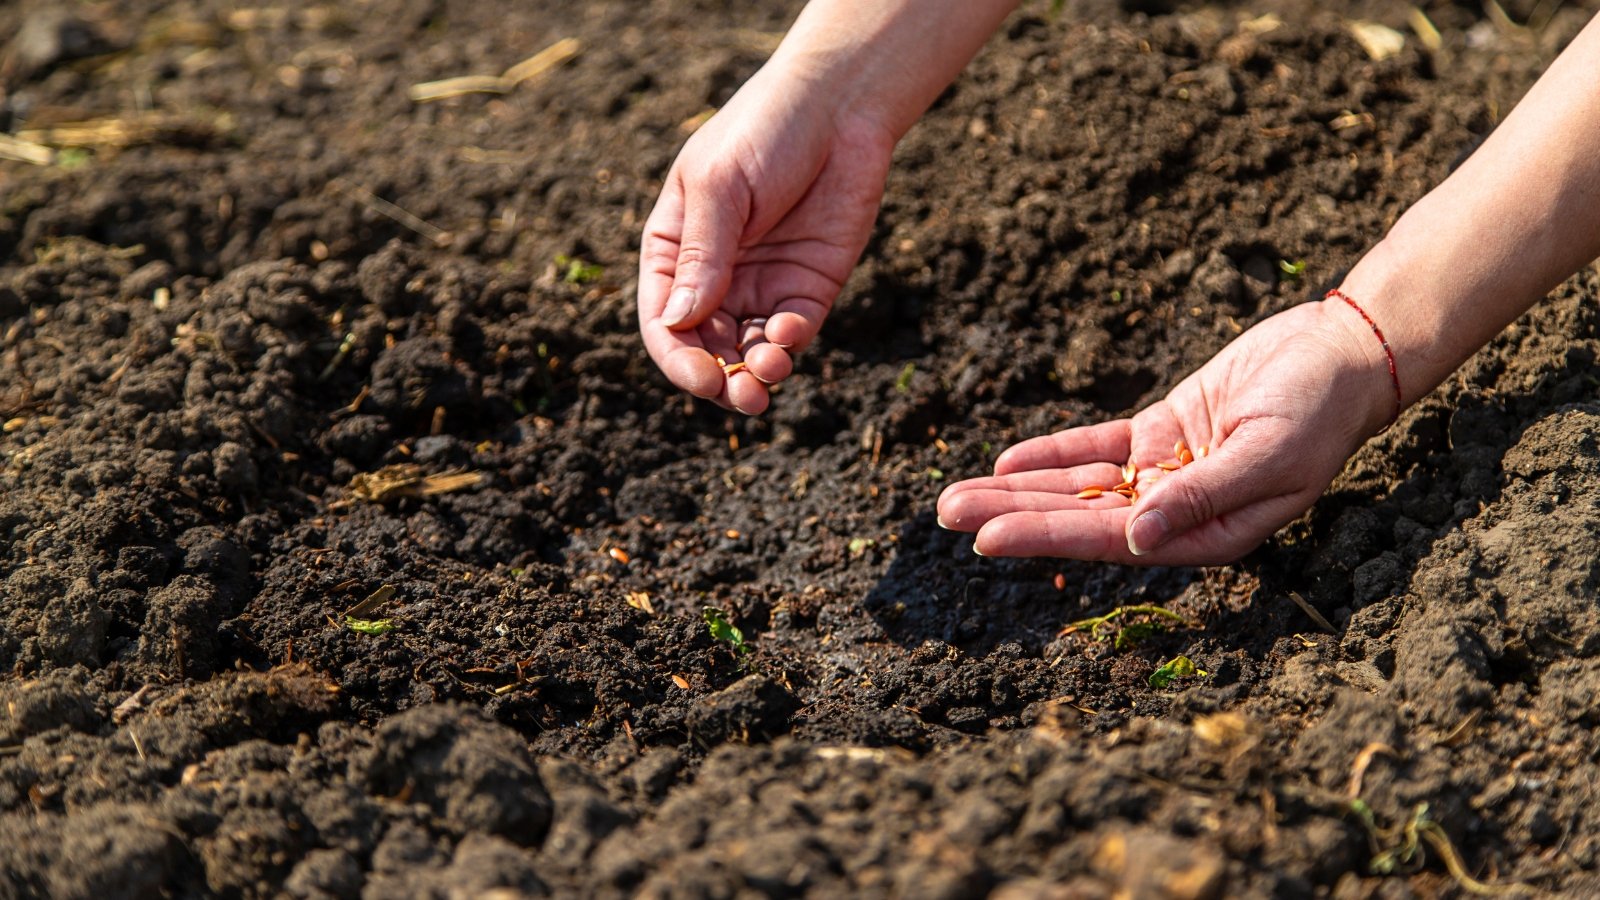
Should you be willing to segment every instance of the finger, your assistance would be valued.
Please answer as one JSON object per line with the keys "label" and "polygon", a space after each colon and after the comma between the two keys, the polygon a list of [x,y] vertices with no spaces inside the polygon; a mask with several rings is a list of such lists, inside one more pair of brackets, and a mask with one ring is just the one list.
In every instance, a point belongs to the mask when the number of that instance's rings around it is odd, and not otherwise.
{"label": "finger", "polygon": [[697,332],[709,352],[723,361],[718,367],[720,395],[718,401],[742,413],[755,415],[765,411],[770,401],[765,386],[748,371],[748,363],[740,351],[738,337],[742,329],[729,313],[719,310],[704,321]]}
{"label": "finger", "polygon": [[684,180],[683,221],[672,285],[661,319],[670,329],[681,330],[697,326],[719,308],[732,280],[732,272],[739,241],[749,216],[748,190],[738,190],[733,175]]}
{"label": "finger", "polygon": [[657,319],[641,322],[641,331],[647,350],[670,381],[678,387],[700,398],[711,399],[721,393],[724,379],[721,368],[705,348],[699,335],[693,332],[671,332]]}
{"label": "finger", "polygon": [[994,519],[1017,512],[1043,512],[1127,509],[1131,502],[1122,495],[1110,492],[1099,493],[1090,498],[1081,498],[1074,494],[1062,493],[979,489],[960,492],[939,504],[938,523],[949,530],[975,532]]}
{"label": "finger", "polygon": [[710,399],[722,393],[723,380],[721,371],[695,332],[672,332],[660,320],[671,288],[676,267],[683,202],[681,181],[674,176],[668,180],[646,224],[641,242],[640,271],[637,304],[641,335],[649,355],[674,385],[698,397]]}
{"label": "finger", "polygon": [[1002,476],[988,476],[959,481],[945,488],[940,497],[941,503],[959,493],[971,490],[1002,490],[1047,492],[1074,495],[1094,485],[1108,492],[1123,481],[1123,471],[1112,463],[1093,463],[1064,469],[1047,469]]}
{"label": "finger", "polygon": [[1039,469],[1065,468],[1092,462],[1114,462],[1120,465],[1129,458],[1131,434],[1129,419],[1120,419],[1109,422],[1070,429],[1025,441],[1006,450],[997,458],[994,469],[996,475],[1005,475]]}
{"label": "finger", "polygon": [[983,556],[1039,557],[1043,556],[1105,561],[1122,561],[1131,556],[1122,535],[1129,516],[1128,508],[1086,510],[1030,511],[1012,512],[989,520],[978,530],[974,543],[974,551]]}
{"label": "finger", "polygon": [[774,384],[787,378],[793,372],[793,362],[788,353],[769,342],[762,342],[748,348],[745,352],[745,359],[748,365],[748,370],[754,377],[767,384]]}
{"label": "finger", "polygon": [[759,415],[769,407],[770,397],[765,387],[747,368],[728,376],[728,400],[737,411],[749,415]]}
{"label": "finger", "polygon": [[765,328],[767,339],[780,348],[794,352],[800,352],[807,348],[817,334],[829,312],[829,306],[812,298],[792,297],[778,302]]}
{"label": "finger", "polygon": [[[1207,532],[1219,552],[1263,528],[1269,529],[1254,540],[1264,539],[1278,523],[1269,524],[1262,518],[1264,503],[1270,509],[1284,506],[1283,499],[1306,491],[1304,479],[1296,480],[1283,464],[1282,445],[1263,420],[1251,420],[1233,431],[1225,443],[1213,449],[1208,455],[1162,477],[1142,493],[1130,516],[1126,539],[1129,551],[1137,557],[1152,553],[1179,536],[1202,526],[1213,525]],[[1248,509],[1254,512],[1240,521],[1226,522],[1223,518]]]}

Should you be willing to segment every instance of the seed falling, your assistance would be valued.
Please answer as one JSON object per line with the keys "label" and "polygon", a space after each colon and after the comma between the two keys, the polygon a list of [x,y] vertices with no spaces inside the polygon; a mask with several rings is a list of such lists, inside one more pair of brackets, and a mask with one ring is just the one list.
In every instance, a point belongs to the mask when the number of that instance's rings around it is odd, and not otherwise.
{"label": "seed falling", "polygon": [[625,565],[630,562],[630,556],[626,551],[619,547],[611,547],[608,551],[609,556],[614,560]]}
{"label": "seed falling", "polygon": [[1066,586],[1066,582],[1064,574],[1059,572],[1054,575],[1052,582],[1057,591],[1064,591]]}

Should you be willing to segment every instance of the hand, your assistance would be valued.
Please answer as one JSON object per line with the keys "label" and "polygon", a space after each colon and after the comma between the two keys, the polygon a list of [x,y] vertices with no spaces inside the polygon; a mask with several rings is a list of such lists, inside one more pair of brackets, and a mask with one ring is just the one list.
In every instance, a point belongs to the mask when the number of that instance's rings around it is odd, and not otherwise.
{"label": "hand", "polygon": [[865,245],[879,206],[894,144],[893,133],[868,118],[839,110],[825,80],[768,65],[689,140],[672,167],[642,236],[638,304],[641,333],[650,355],[674,385],[749,415],[763,412],[770,402],[767,387],[791,375],[794,355],[811,343]]}
{"label": "hand", "polygon": [[[1339,303],[1311,302],[1289,309],[1251,328],[1162,399],[1133,417],[1028,440],[1005,451],[996,462],[994,476],[959,482],[946,489],[937,503],[941,526],[976,534],[974,550],[984,556],[1053,556],[1147,565],[1208,565],[1235,561],[1312,505],[1354,452],[1393,412],[1393,393],[1381,347],[1355,313]],[[1139,468],[1138,497],[1132,503],[1110,490],[1123,481],[1121,466],[1131,461]],[[1170,473],[1157,466],[1176,463],[1174,446],[1181,439],[1198,458]],[[1079,499],[1078,493],[1092,484],[1107,489],[1097,498]]]}

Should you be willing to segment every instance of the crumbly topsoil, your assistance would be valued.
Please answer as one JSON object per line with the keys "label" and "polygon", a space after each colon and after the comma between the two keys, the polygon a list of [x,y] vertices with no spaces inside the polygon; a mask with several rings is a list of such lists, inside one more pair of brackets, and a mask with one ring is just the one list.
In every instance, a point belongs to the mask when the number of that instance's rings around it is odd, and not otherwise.
{"label": "crumbly topsoil", "polygon": [[[632,307],[637,232],[678,145],[770,52],[797,3],[478,3],[407,0],[279,6],[142,2],[0,6],[0,128],[65,148],[50,167],[0,161],[0,819],[0,897],[794,896],[1029,897],[1463,896],[1471,878],[1583,897],[1600,891],[1600,794],[1595,773],[1600,605],[1599,275],[1566,283],[1360,454],[1317,507],[1239,565],[1205,571],[982,559],[932,522],[933,497],[1021,438],[1136,411],[1260,318],[1318,295],[1497,123],[1588,14],[1577,4],[1505,4],[1514,28],[1467,4],[1427,3],[1442,45],[1427,49],[1394,4],[1097,5],[1028,3],[901,146],[876,234],[824,337],[760,419],[737,418],[674,393],[639,349]],[[564,37],[579,41],[576,57],[505,92],[413,103],[413,84],[496,73]],[[1119,647],[1062,626],[1125,604],[1162,605],[1194,621]],[[1367,15],[1402,30],[1404,49],[1373,62],[1345,25]],[[708,634],[702,608],[720,607],[748,640],[744,655]],[[1208,674],[1153,689],[1148,675],[1180,653]],[[464,472],[471,485],[429,495],[414,478]],[[389,621],[357,631],[345,611],[393,591],[364,621]]]}

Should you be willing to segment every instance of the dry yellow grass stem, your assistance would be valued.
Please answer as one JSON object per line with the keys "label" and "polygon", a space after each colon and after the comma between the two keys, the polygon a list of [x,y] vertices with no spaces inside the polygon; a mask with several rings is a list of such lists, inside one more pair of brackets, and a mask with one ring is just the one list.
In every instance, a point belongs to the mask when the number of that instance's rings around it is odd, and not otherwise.
{"label": "dry yellow grass stem", "polygon": [[422,103],[475,93],[505,94],[520,84],[548,72],[577,55],[582,45],[577,39],[568,37],[558,41],[534,55],[508,68],[500,75],[469,75],[416,84],[409,89],[408,96],[413,102]]}

